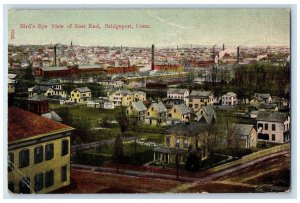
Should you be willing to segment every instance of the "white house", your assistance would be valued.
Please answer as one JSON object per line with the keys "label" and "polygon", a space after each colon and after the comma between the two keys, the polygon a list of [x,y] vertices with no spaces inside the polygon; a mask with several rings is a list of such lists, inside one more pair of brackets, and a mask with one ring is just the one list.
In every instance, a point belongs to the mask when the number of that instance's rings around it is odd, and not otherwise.
{"label": "white house", "polygon": [[236,105],[238,103],[237,96],[234,92],[230,92],[226,93],[226,94],[222,96],[222,105]]}
{"label": "white house", "polygon": [[277,143],[285,143],[290,141],[290,117],[288,113],[278,112],[259,112],[257,117],[256,119],[257,123],[258,141],[263,141]]}
{"label": "white house", "polygon": [[167,94],[167,98],[170,99],[178,99],[185,100],[185,98],[189,96],[189,91],[186,89],[168,89]]}

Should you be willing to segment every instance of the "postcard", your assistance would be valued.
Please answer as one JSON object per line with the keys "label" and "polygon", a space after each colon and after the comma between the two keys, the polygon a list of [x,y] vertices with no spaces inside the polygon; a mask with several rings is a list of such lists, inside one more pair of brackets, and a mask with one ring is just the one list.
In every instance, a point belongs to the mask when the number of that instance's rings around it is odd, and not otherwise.
{"label": "postcard", "polygon": [[291,123],[291,67],[290,10],[281,8],[231,9],[227,8],[205,9],[186,9],[118,9],[10,10],[8,14],[8,114],[7,189],[12,195],[27,194],[54,194],[171,193],[250,193],[289,192],[291,171],[290,133]]}

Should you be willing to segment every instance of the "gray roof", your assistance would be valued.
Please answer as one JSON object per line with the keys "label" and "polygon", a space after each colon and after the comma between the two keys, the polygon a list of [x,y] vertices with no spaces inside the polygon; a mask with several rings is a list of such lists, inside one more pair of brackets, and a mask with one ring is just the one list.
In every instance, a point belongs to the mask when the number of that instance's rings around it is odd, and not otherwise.
{"label": "gray roof", "polygon": [[88,92],[92,91],[87,87],[83,87],[79,88],[74,89],[78,91],[81,93]]}
{"label": "gray roof", "polygon": [[170,153],[170,149],[168,147],[158,146],[154,148],[153,149],[154,153],[155,152]]}
{"label": "gray roof", "polygon": [[285,121],[289,114],[284,112],[259,112],[257,117],[256,120],[259,121],[266,121],[275,122],[279,122],[283,123]]}
{"label": "gray roof", "polygon": [[135,102],[132,102],[132,104],[136,109],[138,111],[146,111],[147,109],[145,105],[144,106],[143,102],[139,101]]}
{"label": "gray roof", "polygon": [[163,132],[165,134],[172,134],[185,135],[187,136],[192,135],[196,135],[200,133],[201,132],[205,132],[205,130],[207,126],[207,124],[204,124],[196,122],[192,122],[188,124],[182,123],[177,124],[172,126],[168,126]]}
{"label": "gray roof", "polygon": [[181,105],[175,105],[175,109],[176,107],[180,112],[182,114],[189,114],[190,113],[190,109],[184,104],[179,104]]}
{"label": "gray roof", "polygon": [[210,91],[193,91],[191,92],[189,97],[200,98],[205,98],[209,97],[210,93],[211,94],[213,93]]}
{"label": "gray roof", "polygon": [[44,86],[48,86],[59,85],[60,83],[60,81],[58,80],[49,80],[47,81],[41,81],[40,84]]}
{"label": "gray roof", "polygon": [[258,98],[259,99],[269,99],[271,97],[270,94],[267,94],[255,93],[254,97]]}
{"label": "gray roof", "polygon": [[198,110],[203,109],[205,111],[206,115],[215,116],[216,116],[216,112],[215,111],[212,107],[213,106],[208,106],[210,105],[206,106],[203,106]]}
{"label": "gray roof", "polygon": [[229,92],[224,95],[223,96],[227,95],[227,94],[233,97],[237,96],[237,94],[233,92]]}
{"label": "gray roof", "polygon": [[38,92],[39,91],[44,93],[45,92],[50,88],[52,87],[46,86],[36,86],[32,89],[34,92]]}
{"label": "gray roof", "polygon": [[243,136],[246,136],[250,134],[251,132],[251,131],[254,127],[253,125],[245,124],[236,124],[235,129],[235,134]]}
{"label": "gray roof", "polygon": [[168,93],[175,94],[183,94],[188,90],[184,89],[168,89]]}
{"label": "gray roof", "polygon": [[125,96],[127,95],[131,95],[134,93],[129,90],[123,89],[121,90],[119,90],[115,93],[119,93]]}
{"label": "gray roof", "polygon": [[216,116],[208,115],[201,115],[196,118],[194,119],[199,122],[200,122],[202,118],[206,121],[204,122],[208,124],[212,123],[213,118],[217,119],[214,117]]}
{"label": "gray roof", "polygon": [[62,122],[62,118],[57,114],[55,113],[57,112],[51,111],[51,112],[40,115],[46,118],[51,119],[58,122]]}
{"label": "gray roof", "polygon": [[153,103],[152,106],[157,109],[158,112],[167,112],[167,109],[162,102],[158,102],[160,103]]}
{"label": "gray roof", "polygon": [[40,101],[49,100],[46,96],[38,94],[36,95],[35,95],[28,99],[30,101]]}

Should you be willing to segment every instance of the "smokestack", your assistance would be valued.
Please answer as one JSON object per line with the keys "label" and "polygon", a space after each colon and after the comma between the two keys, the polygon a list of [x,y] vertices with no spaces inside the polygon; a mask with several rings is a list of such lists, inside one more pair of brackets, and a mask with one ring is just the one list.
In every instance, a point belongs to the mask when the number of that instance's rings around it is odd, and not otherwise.
{"label": "smokestack", "polygon": [[55,68],[57,65],[56,62],[57,58],[56,54],[57,56],[56,50],[56,46],[54,46],[54,64]]}
{"label": "smokestack", "polygon": [[214,45],[213,48],[212,52],[213,52],[212,58],[214,61],[215,57],[215,46],[217,45]]}
{"label": "smokestack", "polygon": [[240,47],[238,45],[237,50],[237,64],[239,61],[240,55],[239,51],[240,53]]}
{"label": "smokestack", "polygon": [[223,52],[225,49],[225,44],[223,44]]}
{"label": "smokestack", "polygon": [[121,46],[121,53],[122,51],[122,44]]}
{"label": "smokestack", "polygon": [[151,63],[152,61],[151,66],[151,70],[154,70],[154,67],[155,63],[154,62],[155,58],[154,54],[155,56],[154,49],[154,45],[152,45],[152,59]]}

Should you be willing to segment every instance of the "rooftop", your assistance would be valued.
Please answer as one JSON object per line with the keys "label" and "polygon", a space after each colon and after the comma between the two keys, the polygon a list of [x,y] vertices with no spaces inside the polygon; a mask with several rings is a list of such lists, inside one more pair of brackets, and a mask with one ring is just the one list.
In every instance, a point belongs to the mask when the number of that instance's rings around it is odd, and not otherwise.
{"label": "rooftop", "polygon": [[14,106],[8,108],[8,142],[12,142],[33,137],[38,135],[45,134],[53,133],[57,131],[66,130],[72,130],[73,128],[64,124],[51,120],[30,112],[19,108],[17,107],[12,107]]}
{"label": "rooftop", "polygon": [[287,118],[288,117],[288,113],[280,112],[259,112],[257,117],[256,120],[261,121],[279,122],[283,123]]}
{"label": "rooftop", "polygon": [[143,102],[139,101],[135,102],[132,102],[132,104],[136,109],[138,111],[146,111],[147,109],[145,105],[144,106]]}

